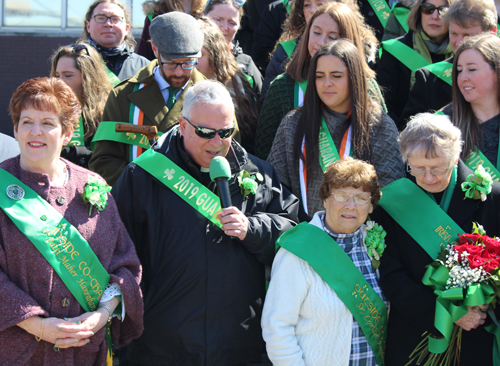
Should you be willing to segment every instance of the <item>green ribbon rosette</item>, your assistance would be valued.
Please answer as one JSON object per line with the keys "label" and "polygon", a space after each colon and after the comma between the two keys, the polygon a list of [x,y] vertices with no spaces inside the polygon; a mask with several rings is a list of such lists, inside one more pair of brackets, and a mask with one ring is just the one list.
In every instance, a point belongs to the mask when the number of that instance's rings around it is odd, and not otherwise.
{"label": "green ribbon rosette", "polygon": [[434,289],[434,293],[437,297],[434,324],[436,329],[440,331],[444,338],[438,339],[430,337],[428,339],[429,351],[433,353],[438,354],[445,352],[451,339],[454,323],[465,315],[468,311],[467,306],[477,306],[490,303],[494,298],[495,294],[494,290],[489,284],[483,283],[477,283],[469,286],[465,289],[458,287],[459,288],[446,289],[446,284],[449,277],[449,269],[444,265],[433,263],[427,269],[423,277],[422,281],[425,285],[430,286]]}
{"label": "green ribbon rosette", "polygon": [[493,181],[491,175],[486,171],[482,165],[479,165],[475,171],[467,177],[467,181],[462,183],[461,188],[465,193],[465,198],[476,199],[480,199],[485,202],[486,196],[490,193],[492,189]]}

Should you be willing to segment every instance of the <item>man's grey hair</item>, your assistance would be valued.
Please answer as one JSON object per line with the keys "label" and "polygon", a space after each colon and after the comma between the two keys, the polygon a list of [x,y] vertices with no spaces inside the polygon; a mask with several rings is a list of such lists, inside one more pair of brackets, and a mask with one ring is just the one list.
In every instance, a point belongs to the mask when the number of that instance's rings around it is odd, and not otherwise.
{"label": "man's grey hair", "polygon": [[493,0],[460,0],[453,3],[445,13],[442,18],[448,24],[453,22],[463,28],[469,28],[478,24],[483,32],[490,32],[497,24],[497,12],[495,4]]}
{"label": "man's grey hair", "polygon": [[461,138],[461,132],[459,128],[453,125],[449,117],[445,115],[439,115],[428,113],[419,113],[413,117],[399,136],[399,141],[400,149],[403,160],[407,163],[413,152],[417,151],[421,151],[425,152],[425,158],[429,159],[444,156],[453,162],[459,158],[463,142]]}
{"label": "man's grey hair", "polygon": [[182,116],[191,119],[193,108],[204,108],[199,104],[212,105],[226,105],[230,107],[232,116],[234,113],[234,105],[230,94],[226,87],[220,82],[212,80],[205,80],[195,84],[195,85],[187,90],[184,99]]}

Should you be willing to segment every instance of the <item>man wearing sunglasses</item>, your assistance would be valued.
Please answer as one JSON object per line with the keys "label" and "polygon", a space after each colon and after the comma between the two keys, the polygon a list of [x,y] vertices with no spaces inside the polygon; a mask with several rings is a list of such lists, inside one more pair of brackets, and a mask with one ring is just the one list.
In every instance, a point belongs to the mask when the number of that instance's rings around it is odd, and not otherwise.
{"label": "man wearing sunglasses", "polygon": [[151,23],[150,32],[153,50],[157,58],[142,69],[134,76],[114,88],[109,95],[103,114],[102,122],[96,134],[94,153],[89,165],[90,169],[96,171],[112,185],[129,162],[140,156],[143,150],[139,145],[141,137],[125,139],[124,134],[116,133],[110,131],[105,134],[101,133],[106,128],[105,124],[109,122],[126,122],[135,124],[156,126],[161,133],[166,132],[179,123],[184,99],[185,92],[197,82],[205,80],[204,76],[196,70],[197,61],[201,54],[204,38],[203,33],[197,21],[190,15],[179,12],[172,12],[156,16]]}
{"label": "man wearing sunglasses", "polygon": [[[186,91],[183,113],[178,125],[161,137],[157,147],[127,166],[112,190],[122,219],[137,249],[143,268],[144,323],[145,327],[143,335],[128,346],[129,366],[164,365],[231,366],[260,362],[263,346],[260,323],[265,290],[265,266],[272,264],[276,239],[297,222],[298,199],[282,186],[273,167],[266,162],[248,154],[231,136],[234,129],[234,108],[230,94],[222,84],[206,79]],[[232,206],[219,211],[216,185],[211,180],[209,172],[210,163],[215,156],[227,158],[230,168],[229,192]],[[253,182],[254,190],[244,188],[243,177]]]}
{"label": "man wearing sunglasses", "polygon": [[[479,34],[491,32],[495,34],[497,30],[497,13],[495,5],[492,0],[458,0],[453,3],[443,17],[443,20],[449,24],[449,36],[451,47],[455,53],[465,38]],[[403,111],[401,118],[406,123],[410,117],[419,113],[437,111],[452,102],[451,72],[454,58],[454,56],[434,65],[435,67],[444,66],[442,67],[448,74],[449,82],[445,81],[436,74],[425,68],[418,69],[415,73],[415,82]]]}

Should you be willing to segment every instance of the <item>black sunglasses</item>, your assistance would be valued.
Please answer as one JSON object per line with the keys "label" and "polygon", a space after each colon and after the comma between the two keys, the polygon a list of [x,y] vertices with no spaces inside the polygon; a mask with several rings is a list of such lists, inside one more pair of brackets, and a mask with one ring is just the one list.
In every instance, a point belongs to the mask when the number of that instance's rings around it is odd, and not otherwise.
{"label": "black sunglasses", "polygon": [[192,126],[195,128],[195,132],[198,137],[205,139],[213,139],[218,132],[220,139],[225,139],[231,136],[235,129],[235,126],[219,130],[216,130],[211,128],[203,127],[199,127],[192,124],[186,117],[181,117],[183,118]]}
{"label": "black sunglasses", "polygon": [[71,47],[74,53],[84,50],[86,51],[88,56],[90,56],[87,46],[83,44],[73,44],[68,46]]}
{"label": "black sunglasses", "polygon": [[437,7],[434,5],[433,4],[424,2],[424,3],[421,4],[421,9],[422,13],[427,14],[425,15],[430,15],[434,13],[437,8],[438,11],[439,16],[440,16],[444,15],[443,14],[449,7],[448,5],[444,5]]}

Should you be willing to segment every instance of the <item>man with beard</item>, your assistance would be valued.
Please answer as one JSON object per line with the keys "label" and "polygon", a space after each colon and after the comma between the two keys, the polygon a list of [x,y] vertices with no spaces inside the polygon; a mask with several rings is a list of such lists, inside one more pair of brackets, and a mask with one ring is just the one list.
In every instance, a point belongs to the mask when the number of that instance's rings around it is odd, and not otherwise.
{"label": "man with beard", "polygon": [[114,132],[114,123],[119,122],[126,122],[138,125],[156,126],[160,132],[166,132],[179,123],[186,90],[198,82],[206,78],[195,69],[201,53],[204,39],[203,32],[197,21],[190,15],[179,12],[171,12],[155,17],[150,25],[150,32],[153,51],[157,59],[150,63],[131,78],[119,84],[111,91],[103,112],[102,122],[94,138],[95,146],[93,156],[89,163],[89,167],[106,179],[108,184],[113,185],[127,164],[141,154],[145,139],[139,135]]}

